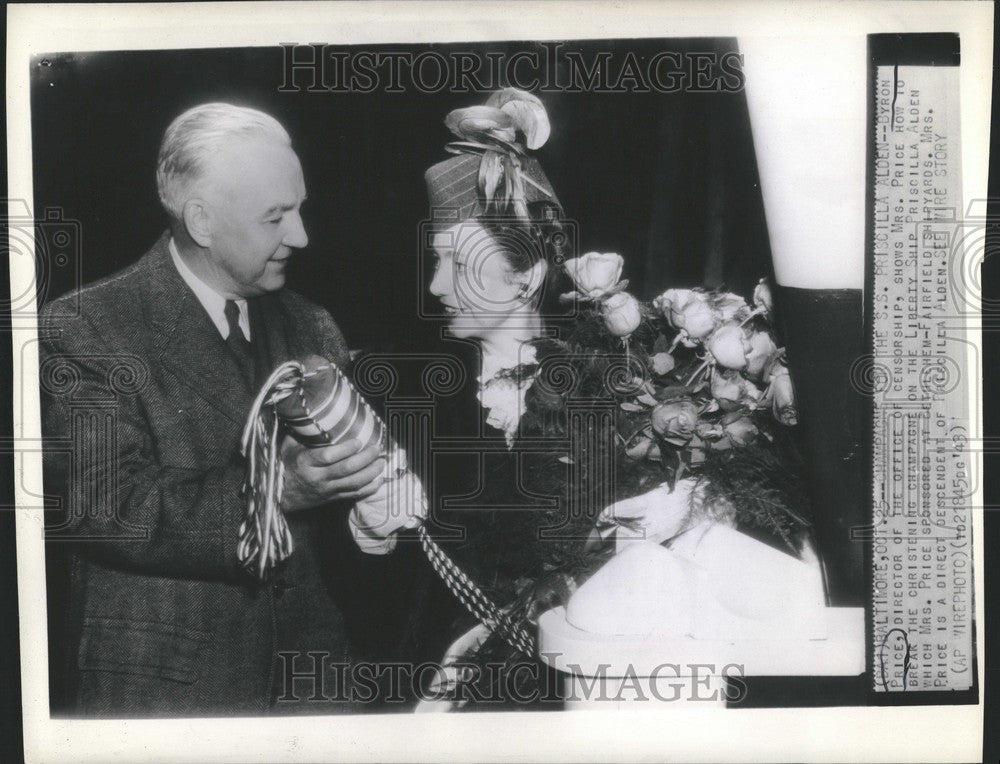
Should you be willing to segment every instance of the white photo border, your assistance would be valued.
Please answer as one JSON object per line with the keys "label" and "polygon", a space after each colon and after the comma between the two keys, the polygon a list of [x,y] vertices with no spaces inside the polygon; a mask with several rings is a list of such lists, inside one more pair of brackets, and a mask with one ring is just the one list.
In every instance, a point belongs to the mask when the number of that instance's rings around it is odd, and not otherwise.
{"label": "white photo border", "polygon": [[[28,761],[496,761],[544,760],[559,761],[972,761],[981,757],[983,705],[749,710],[660,710],[511,714],[85,721],[49,718],[45,575],[41,510],[19,509],[42,491],[36,328],[13,322],[14,437],[25,446],[15,454],[19,610],[25,755]],[[276,46],[280,43],[319,41],[332,44],[734,36],[860,34],[902,32],[958,32],[961,37],[962,179],[964,200],[986,199],[992,70],[993,4],[962,0],[958,2],[641,2],[537,3],[381,2],[205,3],[8,5],[7,72],[9,198],[33,200],[29,62],[35,53]],[[984,676],[983,531],[981,509],[974,522],[977,647],[980,695]],[[10,262],[11,294],[33,289],[33,265],[19,257]],[[972,376],[969,400],[981,401],[981,379]],[[981,412],[973,412],[976,435],[981,438]],[[973,506],[983,507],[981,486]]]}

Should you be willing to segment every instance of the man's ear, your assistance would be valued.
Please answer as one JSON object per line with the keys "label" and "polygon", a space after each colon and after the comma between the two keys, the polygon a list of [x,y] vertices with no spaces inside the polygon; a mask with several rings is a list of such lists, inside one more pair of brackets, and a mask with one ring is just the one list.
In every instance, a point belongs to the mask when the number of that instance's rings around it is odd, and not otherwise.
{"label": "man's ear", "polygon": [[208,248],[211,243],[211,236],[210,213],[207,203],[203,200],[195,198],[185,202],[182,212],[182,219],[186,230],[191,239],[201,247]]}

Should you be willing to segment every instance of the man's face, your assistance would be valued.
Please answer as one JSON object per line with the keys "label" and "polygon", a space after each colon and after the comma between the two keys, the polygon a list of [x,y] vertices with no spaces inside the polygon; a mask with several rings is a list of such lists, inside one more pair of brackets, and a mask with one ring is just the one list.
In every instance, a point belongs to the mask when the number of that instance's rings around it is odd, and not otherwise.
{"label": "man's face", "polygon": [[300,214],[300,207],[306,196],[303,174],[297,156],[290,147],[260,137],[236,141],[214,157],[205,181],[205,196],[209,218],[208,263],[216,283],[233,297],[249,297],[281,289],[285,282],[285,270],[294,250],[305,247],[308,240]]}

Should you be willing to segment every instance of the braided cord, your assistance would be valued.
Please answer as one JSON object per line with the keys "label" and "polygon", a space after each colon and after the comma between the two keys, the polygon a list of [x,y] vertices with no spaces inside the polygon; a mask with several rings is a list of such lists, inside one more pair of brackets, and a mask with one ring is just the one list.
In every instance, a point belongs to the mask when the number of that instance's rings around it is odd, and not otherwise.
{"label": "braided cord", "polygon": [[[304,395],[302,382],[325,368],[336,368],[333,364],[321,366],[307,372],[299,362],[291,361],[280,365],[263,385],[251,409],[241,440],[241,451],[247,459],[247,471],[243,489],[247,502],[246,514],[239,530],[238,556],[242,565],[262,580],[294,550],[289,527],[280,507],[284,478],[284,465],[279,457],[281,419],[274,406],[289,395],[297,395],[302,410],[327,440],[331,437],[316,421]],[[487,628],[497,633],[512,647],[527,656],[535,655],[535,640],[524,628],[516,625],[450,558],[432,538],[426,528],[421,525],[416,528],[422,548],[433,568],[460,602]],[[378,426],[383,438],[387,438],[387,427],[362,398],[363,404]]]}
{"label": "braided cord", "polygon": [[535,652],[535,640],[523,627],[516,626],[511,620],[447,555],[431,537],[425,526],[421,525],[417,530],[421,545],[432,566],[458,600],[465,606],[468,611],[489,629],[497,633],[512,647],[527,656],[533,656]]}

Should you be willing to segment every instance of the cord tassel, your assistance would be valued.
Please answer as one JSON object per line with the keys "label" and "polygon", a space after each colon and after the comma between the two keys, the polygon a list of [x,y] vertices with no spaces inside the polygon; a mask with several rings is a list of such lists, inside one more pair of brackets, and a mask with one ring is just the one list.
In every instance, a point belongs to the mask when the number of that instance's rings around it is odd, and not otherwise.
{"label": "cord tassel", "polygon": [[[291,361],[279,366],[263,385],[251,408],[241,439],[241,451],[248,461],[243,491],[247,502],[246,515],[241,525],[238,552],[241,564],[261,580],[266,580],[272,570],[291,555],[293,548],[291,532],[281,509],[285,468],[280,458],[282,424],[286,425],[317,446],[356,436],[356,429],[382,442],[386,450],[391,479],[397,478],[406,468],[405,453],[387,435],[386,426],[335,365],[325,362],[308,371],[302,363]],[[498,634],[512,647],[528,656],[535,654],[535,640],[523,627],[518,627],[447,555],[431,537],[425,526],[421,525],[416,528],[422,549],[436,572],[456,597],[479,621]],[[334,391],[344,384],[350,404],[341,412],[333,399],[310,406],[304,387],[306,381],[326,370],[334,375]],[[297,404],[295,418],[287,411],[280,411],[277,405],[294,394]],[[329,421],[339,411],[342,420]]]}
{"label": "cord tassel", "polygon": [[280,460],[280,419],[273,407],[300,386],[304,371],[301,363],[290,361],[278,367],[263,385],[251,408],[241,439],[241,452],[247,459],[247,470],[243,490],[247,503],[246,515],[240,527],[239,559],[244,568],[254,573],[258,579],[265,580],[272,569],[292,554],[293,542],[289,527],[280,509],[280,501],[283,489],[284,470]]}

